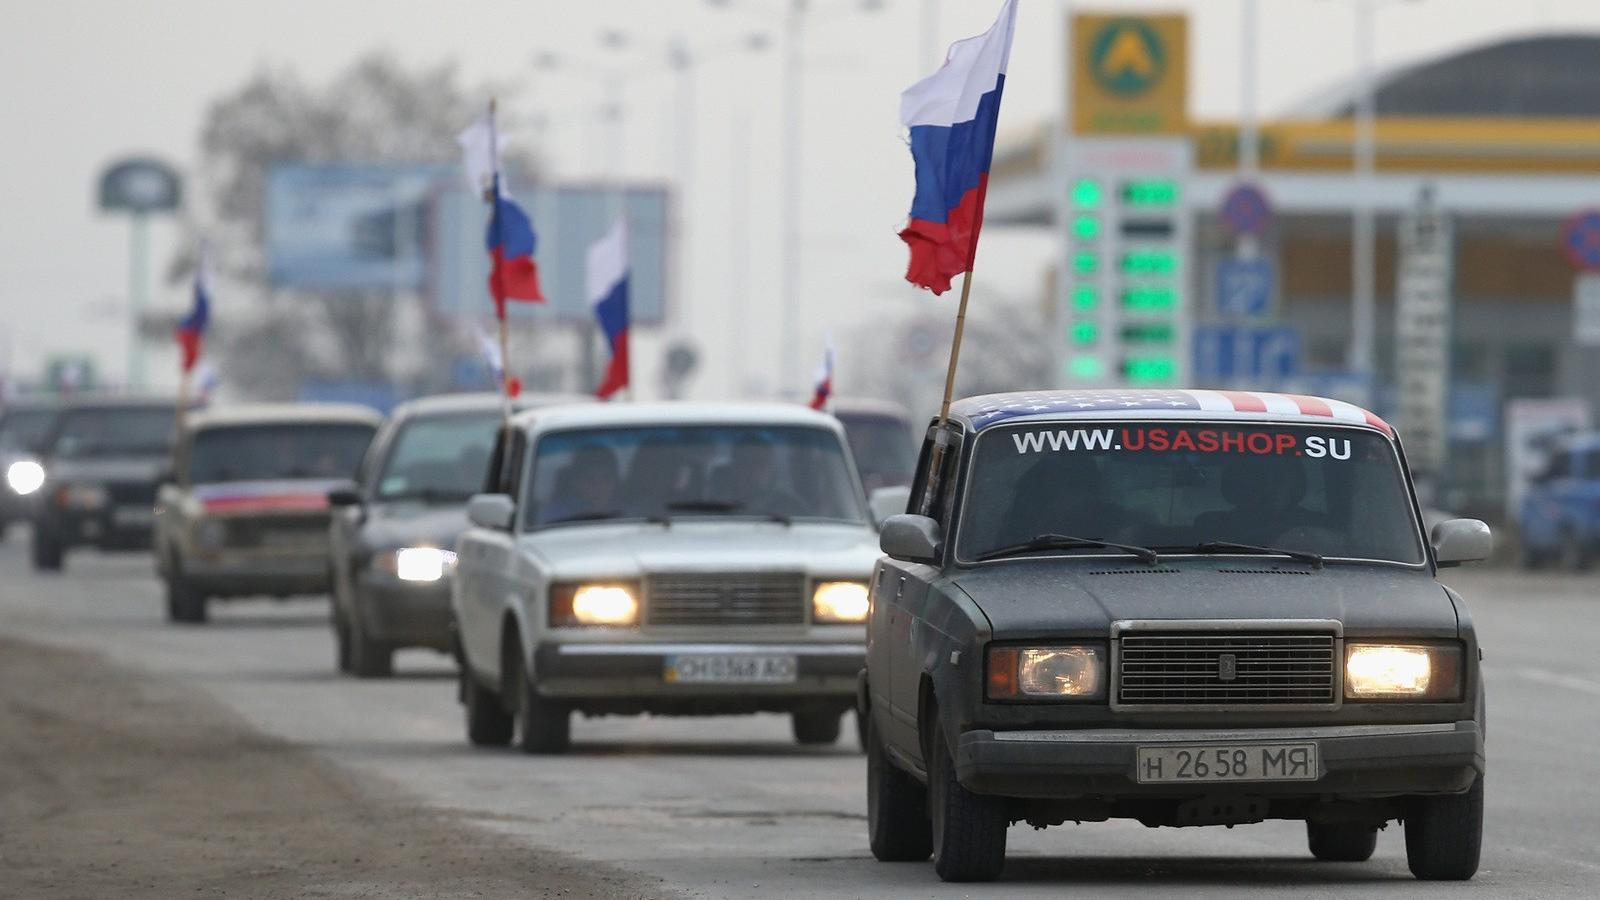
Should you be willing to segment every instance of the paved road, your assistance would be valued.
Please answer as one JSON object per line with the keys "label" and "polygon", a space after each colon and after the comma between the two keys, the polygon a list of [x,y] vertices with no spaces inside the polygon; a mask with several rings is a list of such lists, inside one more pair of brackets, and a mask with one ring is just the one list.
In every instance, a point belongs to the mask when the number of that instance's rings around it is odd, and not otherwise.
{"label": "paved road", "polygon": [[335,676],[323,602],[244,602],[217,608],[211,626],[178,629],[162,623],[159,589],[143,557],[74,556],[64,577],[34,576],[15,537],[0,548],[0,633],[36,642],[86,649],[160,677],[201,687],[263,732],[300,744],[350,770],[528,846],[606,862],[657,880],[663,892],[715,897],[1023,897],[1089,891],[1124,896],[1389,896],[1593,897],[1600,892],[1600,751],[1600,579],[1493,572],[1452,574],[1448,580],[1470,597],[1486,649],[1490,681],[1491,770],[1483,868],[1470,885],[1419,885],[1407,873],[1398,828],[1383,833],[1375,860],[1365,864],[1316,864],[1305,853],[1302,827],[1280,822],[1224,829],[1150,830],[1126,821],[1036,831],[1014,827],[1005,881],[995,885],[941,886],[927,864],[885,865],[872,862],[864,844],[863,759],[846,743],[823,751],[795,747],[784,718],[604,719],[577,722],[570,756],[542,759],[466,746],[447,660],[425,652],[401,654],[394,681],[360,682]]}

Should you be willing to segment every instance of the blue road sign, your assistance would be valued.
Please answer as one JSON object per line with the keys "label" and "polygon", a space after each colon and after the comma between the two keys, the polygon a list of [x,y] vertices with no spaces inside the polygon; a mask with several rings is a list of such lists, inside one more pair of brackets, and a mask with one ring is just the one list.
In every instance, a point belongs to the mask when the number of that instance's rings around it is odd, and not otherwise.
{"label": "blue road sign", "polygon": [[1298,329],[1286,327],[1232,326],[1198,326],[1194,329],[1193,369],[1197,377],[1204,379],[1249,379],[1254,380],[1292,377],[1299,368],[1300,336]]}
{"label": "blue road sign", "polygon": [[1225,197],[1221,210],[1221,217],[1226,225],[1237,235],[1258,235],[1264,232],[1270,223],[1272,215],[1270,205],[1264,192],[1254,184],[1242,183],[1233,187]]}
{"label": "blue road sign", "polygon": [[1222,259],[1217,266],[1216,301],[1218,314],[1227,317],[1263,317],[1269,312],[1275,279],[1275,270],[1270,260],[1263,258],[1246,259]]}

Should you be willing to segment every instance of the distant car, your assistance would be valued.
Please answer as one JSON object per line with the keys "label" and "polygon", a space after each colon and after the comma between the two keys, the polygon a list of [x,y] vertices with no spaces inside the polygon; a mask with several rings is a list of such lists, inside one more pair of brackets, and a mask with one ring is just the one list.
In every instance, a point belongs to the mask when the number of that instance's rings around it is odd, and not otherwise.
{"label": "distant car", "polygon": [[1589,570],[1600,553],[1600,433],[1565,438],[1551,448],[1543,468],[1534,475],[1524,493],[1518,518],[1521,562],[1528,569],[1554,562],[1568,571]]}
{"label": "distant car", "polygon": [[851,452],[864,486],[869,493],[882,488],[906,486],[910,484],[916,460],[916,446],[913,440],[913,428],[910,417],[902,407],[889,402],[843,398],[834,402],[830,411],[843,424]]}
{"label": "distant car", "polygon": [[72,547],[90,546],[109,551],[145,551],[151,547],[153,502],[160,473],[170,464],[176,405],[173,399],[121,397],[75,399],[64,403],[40,444],[40,460],[45,475],[33,511],[32,562],[37,571],[59,571]]}
{"label": "distant car", "polygon": [[287,596],[321,594],[328,590],[329,491],[351,483],[381,417],[368,407],[346,404],[297,403],[223,407],[187,415],[170,480],[161,486],[156,505],[156,562],[166,586],[168,620],[193,623],[206,621],[209,600],[254,595]]}
{"label": "distant car", "polygon": [[45,473],[39,459],[41,447],[59,411],[59,404],[52,400],[21,400],[8,402],[0,412],[0,473],[4,473],[4,485],[0,487],[0,533],[12,523],[31,519]]}
{"label": "distant car", "polygon": [[557,753],[568,748],[570,714],[729,714],[768,711],[791,713],[795,738],[804,745],[836,742],[863,662],[868,573],[878,553],[866,503],[836,419],[789,404],[630,403],[551,407],[519,415],[497,445],[492,490],[469,501],[470,527],[460,539],[451,601],[458,625],[461,683],[468,738],[474,745],[516,742],[526,752]]}
{"label": "distant car", "polygon": [[1390,427],[1366,411],[1337,401],[1245,392],[1118,390],[997,394],[958,401],[943,434],[929,433],[906,513],[886,520],[874,579],[861,707],[868,724],[867,827],[871,851],[879,860],[933,860],[945,881],[990,880],[1001,874],[1011,823],[1044,827],[1125,817],[1151,827],[1247,824],[1272,819],[1304,820],[1309,853],[1320,860],[1360,862],[1373,855],[1379,828],[1403,819],[1408,867],[1421,880],[1466,880],[1477,870],[1483,825],[1486,715],[1478,639],[1465,601],[1438,580],[1439,568],[1487,557],[1490,529],[1476,519],[1443,521],[1425,535],[1399,441]]}
{"label": "distant car", "polygon": [[[448,653],[452,647],[450,588],[457,539],[467,527],[466,502],[485,488],[489,458],[504,416],[501,397],[488,393],[428,397],[397,406],[373,440],[354,489],[335,490],[329,497],[335,505],[330,536],[332,620],[339,669],[365,678],[391,675],[393,652],[403,647],[425,647]],[[588,401],[587,396],[524,395],[515,403],[519,410],[561,402]]]}

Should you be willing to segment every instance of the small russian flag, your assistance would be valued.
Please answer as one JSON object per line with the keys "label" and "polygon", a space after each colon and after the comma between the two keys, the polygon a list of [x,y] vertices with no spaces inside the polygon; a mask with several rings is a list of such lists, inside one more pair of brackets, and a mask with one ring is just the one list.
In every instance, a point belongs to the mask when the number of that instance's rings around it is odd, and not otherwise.
{"label": "small russian flag", "polygon": [[825,410],[832,396],[835,354],[834,347],[831,338],[825,344],[823,360],[817,371],[813,396],[810,402],[810,408],[821,411]]}
{"label": "small russian flag", "polygon": [[176,330],[176,337],[180,350],[180,365],[182,373],[190,373],[194,368],[201,354],[204,334],[209,324],[211,300],[210,292],[209,254],[202,249],[195,277],[191,310],[180,320]]}
{"label": "small russian flag", "polygon": [[952,277],[971,270],[979,236],[1001,100],[1015,25],[1016,0],[1006,0],[994,25],[985,34],[953,43],[941,68],[901,94],[901,120],[910,129],[910,147],[915,163],[915,193],[907,227],[899,233],[912,252],[906,280],[939,294],[950,288]]}
{"label": "small russian flag", "polygon": [[590,246],[587,255],[587,291],[597,319],[611,352],[609,365],[596,390],[596,397],[607,399],[630,384],[629,347],[629,268],[626,221],[620,217],[607,234]]}
{"label": "small russian flag", "polygon": [[500,159],[506,142],[496,131],[492,110],[477,119],[456,137],[463,153],[463,165],[469,184],[491,201],[491,216],[485,243],[493,264],[488,282],[498,318],[504,321],[506,301],[541,302],[545,299],[540,289],[536,261],[537,239],[530,216],[506,191],[500,169]]}

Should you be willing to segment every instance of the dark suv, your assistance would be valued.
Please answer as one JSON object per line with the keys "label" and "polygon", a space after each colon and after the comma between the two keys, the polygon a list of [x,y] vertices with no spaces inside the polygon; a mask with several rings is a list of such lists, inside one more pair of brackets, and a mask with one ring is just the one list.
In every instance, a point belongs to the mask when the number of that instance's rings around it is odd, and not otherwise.
{"label": "dark suv", "polygon": [[43,571],[61,570],[66,552],[76,546],[93,546],[105,550],[148,550],[151,545],[154,500],[160,475],[170,467],[176,408],[173,400],[149,398],[86,398],[65,403],[41,446],[40,461],[46,475],[34,508],[32,557],[34,568]]}
{"label": "dark suv", "polygon": [[912,487],[911,512],[886,520],[871,590],[867,662],[859,702],[869,728],[868,814],[871,849],[883,861],[933,858],[945,880],[992,880],[1004,866],[1007,827],[1130,818],[1151,826],[1240,825],[1270,819],[1303,820],[1313,857],[1358,862],[1373,855],[1378,829],[1403,819],[1409,866],[1422,879],[1469,879],[1477,869],[1483,816],[1485,711],[1478,640],[1463,598],[1437,580],[1439,569],[1488,555],[1489,529],[1475,520],[1445,520],[1426,537],[1400,444],[1390,427],[1357,406],[1316,398],[1237,392],[1132,390],[1001,394],[957,402],[945,430],[930,429]]}

